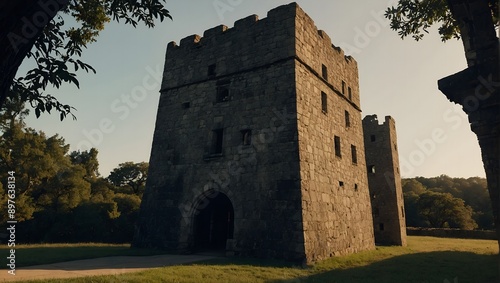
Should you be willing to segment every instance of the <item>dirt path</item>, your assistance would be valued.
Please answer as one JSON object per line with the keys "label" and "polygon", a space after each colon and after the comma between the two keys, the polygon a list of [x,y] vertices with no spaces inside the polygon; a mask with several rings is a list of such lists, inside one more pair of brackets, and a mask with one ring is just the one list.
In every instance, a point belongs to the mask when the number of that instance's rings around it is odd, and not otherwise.
{"label": "dirt path", "polygon": [[172,265],[190,263],[214,258],[214,256],[198,255],[159,255],[155,256],[126,256],[108,257],[93,259],[81,260],[33,266],[16,269],[16,275],[9,274],[6,269],[0,270],[0,281],[4,282],[39,279],[60,278],[69,278],[100,275],[109,275],[140,271],[145,269],[161,267]]}

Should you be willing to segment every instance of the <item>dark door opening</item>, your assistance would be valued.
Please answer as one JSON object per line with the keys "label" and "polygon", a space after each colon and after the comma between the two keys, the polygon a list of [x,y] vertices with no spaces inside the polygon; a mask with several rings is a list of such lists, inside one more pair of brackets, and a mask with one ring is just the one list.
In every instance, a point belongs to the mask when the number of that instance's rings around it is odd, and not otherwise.
{"label": "dark door opening", "polygon": [[226,248],[226,241],[233,238],[234,220],[234,211],[231,203],[227,196],[219,192],[214,198],[206,198],[201,204],[208,203],[205,208],[200,209],[194,220],[194,232],[195,248],[198,250],[222,250]]}

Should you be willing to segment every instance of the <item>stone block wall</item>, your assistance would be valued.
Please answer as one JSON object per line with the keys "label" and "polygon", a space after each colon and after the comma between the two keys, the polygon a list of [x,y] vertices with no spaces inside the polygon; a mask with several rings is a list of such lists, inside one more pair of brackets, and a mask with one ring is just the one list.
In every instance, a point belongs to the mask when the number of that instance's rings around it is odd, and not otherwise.
{"label": "stone block wall", "polygon": [[[193,221],[204,202],[209,202],[214,194],[222,193],[228,197],[234,209],[234,234],[231,247],[237,254],[304,260],[304,239],[302,225],[299,165],[296,118],[294,43],[294,12],[289,5],[269,12],[267,18],[260,20],[253,16],[237,21],[232,29],[222,26],[205,31],[203,38],[196,35],[183,38],[179,46],[172,42],[168,45],[159,107],[150,162],[149,178],[141,207],[140,222],[134,243],[138,246],[153,246],[181,252],[193,251]],[[223,130],[221,151],[213,153],[215,130]],[[250,135],[250,141],[244,142],[244,134],[248,130]]]}
{"label": "stone block wall", "polygon": [[386,116],[384,122],[380,125],[376,115],[368,115],[363,119],[364,139],[366,154],[366,161],[368,168],[368,178],[373,212],[374,230],[376,244],[389,245],[399,245],[406,246],[406,227],[404,211],[404,203],[399,166],[399,162],[395,121],[392,117]]}
{"label": "stone block wall", "polygon": [[[346,56],[341,48],[333,45],[331,40],[327,33],[322,30],[318,30],[313,21],[304,11],[297,6],[296,27],[296,40],[295,44],[296,56],[299,61],[310,70],[311,75],[318,77],[322,80],[325,86],[344,98],[348,102],[352,104],[354,108],[360,110],[359,82],[357,62],[350,56]],[[325,79],[323,76],[323,67],[326,67],[327,74]]]}
{"label": "stone block wall", "polygon": [[[333,46],[327,34],[317,30],[309,16],[300,10],[297,14],[297,58],[296,65],[297,107],[303,215],[306,253],[308,261],[315,261],[336,255],[351,253],[374,248],[372,220],[365,161],[361,114],[359,107],[359,94],[357,65],[353,58],[343,56],[343,51]],[[335,135],[339,138],[339,153],[335,148]],[[347,85],[351,90],[351,98],[347,92]],[[326,65],[326,74],[322,71]],[[344,85],[344,94],[342,90],[342,81]]]}
{"label": "stone block wall", "polygon": [[[365,160],[356,62],[332,44],[327,34],[317,30],[312,20],[295,2],[269,11],[267,18],[259,20],[254,15],[237,21],[232,29],[220,26],[207,30],[202,37],[194,35],[182,39],[179,45],[173,42],[168,45],[159,106],[150,160],[149,174],[133,246],[163,248],[180,252],[193,252],[195,234],[193,226],[198,213],[220,194],[227,196],[234,210],[234,233],[228,244],[229,250],[238,254],[312,262],[331,256],[375,248]],[[341,158],[335,155],[334,136],[339,136]]]}
{"label": "stone block wall", "polygon": [[[190,249],[192,241],[192,221],[200,201],[212,191],[224,193],[231,201],[234,208],[234,228],[235,250],[243,254],[272,257],[301,258],[303,254],[303,237],[301,231],[299,167],[294,91],[293,60],[243,74],[223,77],[229,88],[229,101],[214,102],[217,90],[217,79],[169,90],[162,94],[150,163],[149,177],[142,210],[156,209],[141,219],[141,223],[163,219],[162,223],[146,226],[155,227],[154,235],[172,235],[169,242],[159,241],[160,245],[172,249]],[[222,153],[218,154],[211,153],[212,133],[218,129],[223,129]],[[243,145],[243,131],[251,130],[251,144]],[[184,108],[187,102],[190,108]],[[157,212],[159,206],[163,212]]]}

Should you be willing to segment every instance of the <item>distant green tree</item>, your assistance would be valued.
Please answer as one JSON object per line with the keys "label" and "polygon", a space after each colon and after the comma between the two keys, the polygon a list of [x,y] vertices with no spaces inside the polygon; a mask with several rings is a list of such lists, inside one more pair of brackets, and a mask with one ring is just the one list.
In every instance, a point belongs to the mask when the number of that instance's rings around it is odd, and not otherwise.
{"label": "distant green tree", "polygon": [[141,199],[140,197],[134,194],[127,194],[117,193],[113,199],[116,203],[120,212],[120,216],[114,220],[114,231],[119,232],[114,234],[113,239],[117,242],[130,242],[133,238],[135,226],[137,221],[140,207]]}
{"label": "distant green tree", "polygon": [[90,180],[95,179],[100,176],[98,169],[99,167],[99,163],[97,158],[98,152],[96,148],[92,148],[88,151],[84,151],[82,152],[78,151],[74,151],[69,154],[70,159],[73,164],[78,164],[84,167],[86,171],[86,178]]}
{"label": "distant green tree", "polygon": [[141,199],[139,196],[135,195],[125,194],[119,193],[114,196],[113,200],[117,203],[118,207],[118,209],[122,214],[123,215],[128,216],[132,215],[134,218],[133,214],[137,213],[139,209],[141,201]]}
{"label": "distant green tree", "polygon": [[[48,138],[44,133],[26,127],[22,119],[26,113],[21,103],[9,103],[0,114],[0,209],[6,212],[6,175],[8,171],[15,171],[16,183],[16,218],[18,222],[19,242],[79,242],[83,241],[106,242],[131,242],[141,200],[139,196],[143,191],[148,169],[147,163],[124,163],[112,173],[117,189],[109,180],[99,176],[97,150],[93,149],[88,151],[68,153],[69,146],[58,134]],[[4,213],[0,215],[2,223],[6,222],[8,214]]]}
{"label": "distant green tree", "polygon": [[98,178],[97,178],[91,182],[91,202],[98,203],[105,202],[109,202],[109,201],[114,199],[115,195],[115,193],[113,190],[113,185],[109,183],[106,179],[100,177]]}
{"label": "distant green tree", "polygon": [[414,195],[418,196],[426,191],[426,187],[420,182],[416,179],[403,179],[402,181],[402,185],[404,193],[410,195]]}
{"label": "distant green tree", "polygon": [[64,140],[57,136],[47,138],[43,132],[38,132],[30,128],[24,128],[22,123],[18,122],[13,122],[12,128],[6,129],[0,142],[0,166],[4,171],[11,170],[16,172],[16,180],[18,192],[21,194],[30,192],[48,178],[55,175],[61,167],[58,159],[66,148],[57,149],[57,145],[63,145]]}
{"label": "distant green tree", "polygon": [[15,121],[9,124],[10,128],[4,130],[0,144],[0,176],[5,175],[7,171],[14,171],[16,178],[16,187],[18,206],[18,221],[31,218],[30,213],[49,206],[53,209],[67,210],[76,207],[79,203],[88,199],[90,192],[90,184],[83,179],[86,170],[80,165],[73,165],[68,155],[69,145],[65,143],[64,139],[56,135],[48,137],[43,133],[30,128],[23,127],[23,122]]}
{"label": "distant green tree", "polygon": [[467,179],[467,185],[463,191],[462,195],[464,200],[466,204],[470,205],[474,210],[473,218],[478,224],[481,229],[494,229],[494,220],[492,208],[487,187],[487,181],[483,178],[476,177],[472,177]]}
{"label": "distant green tree", "polygon": [[422,184],[426,189],[437,192],[446,193],[450,193],[455,197],[464,200],[465,204],[472,207],[473,211],[473,218],[479,226],[480,229],[494,229],[494,221],[492,207],[487,187],[486,179],[478,177],[462,178],[452,178],[443,174],[441,176],[429,178],[421,177],[417,177],[413,179],[405,179],[408,180],[414,180]]}
{"label": "distant green tree", "polygon": [[72,241],[77,242],[127,242],[125,241],[116,241],[114,238],[114,234],[124,233],[121,231],[117,231],[113,229],[114,223],[121,214],[118,210],[118,207],[116,203],[112,201],[108,202],[91,202],[89,201],[79,206],[70,214],[74,222],[71,226],[73,226],[76,233],[74,237],[71,238]]}
{"label": "distant green tree", "polygon": [[[14,120],[8,123],[9,127],[3,129],[2,137],[0,140],[0,179],[5,183],[7,171],[14,171],[16,179],[16,204],[17,220],[20,221],[30,219],[35,211],[39,208],[38,199],[49,183],[54,183],[54,178],[66,171],[69,164],[69,160],[65,155],[69,147],[64,143],[64,139],[56,135],[48,137],[42,132],[38,132],[30,128],[25,128],[22,121]],[[6,187],[4,183],[4,193]]]}
{"label": "distant green tree", "polygon": [[18,96],[14,96],[14,97],[6,99],[4,107],[0,109],[0,132],[3,133],[9,129],[14,127],[14,123],[20,123],[23,127],[25,126],[24,121],[25,117],[29,114],[29,110],[25,108],[25,104]]}
{"label": "distant green tree", "polygon": [[402,184],[404,200],[405,213],[406,225],[409,227],[421,227],[425,225],[424,221],[419,213],[418,202],[419,197],[422,193],[426,192],[426,188],[419,182],[415,179],[403,179]]}
{"label": "distant green tree", "polygon": [[85,170],[83,167],[76,165],[71,165],[60,171],[45,183],[44,183],[36,193],[39,197],[37,199],[37,203],[47,208],[50,208],[56,211],[63,212],[68,212],[90,199],[91,189],[90,183],[85,180]]}
{"label": "distant green tree", "polygon": [[417,203],[420,215],[428,221],[431,227],[440,228],[448,227],[465,229],[466,230],[472,230],[478,227],[472,217],[473,212],[471,207],[465,205],[463,200],[454,197],[448,193],[440,193],[428,191],[420,195]]}
{"label": "distant green tree", "polygon": [[141,196],[144,191],[146,182],[149,165],[147,162],[141,162],[137,163],[131,162],[126,162],[121,164],[113,170],[108,177],[108,180],[117,187],[120,192],[132,193]]}

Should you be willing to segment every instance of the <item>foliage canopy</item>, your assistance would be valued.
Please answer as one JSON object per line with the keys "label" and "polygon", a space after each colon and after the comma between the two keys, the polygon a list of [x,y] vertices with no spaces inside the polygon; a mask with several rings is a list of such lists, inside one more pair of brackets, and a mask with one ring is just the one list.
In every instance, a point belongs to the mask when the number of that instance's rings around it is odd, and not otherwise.
{"label": "foliage canopy", "polygon": [[435,177],[431,178],[419,177],[402,180],[405,205],[407,227],[433,227],[437,228],[445,226],[447,227],[467,229],[493,229],[493,215],[491,202],[488,193],[486,179],[477,177],[465,178],[452,178],[445,175]]}
{"label": "foliage canopy", "polygon": [[[14,171],[16,190],[15,200],[16,204],[16,215],[19,242],[130,242],[132,238],[141,200],[140,195],[130,189],[128,183],[121,183],[116,186],[98,174],[97,149],[81,152],[69,152],[69,146],[62,137],[56,135],[49,137],[45,133],[26,127],[22,119],[23,108],[14,103],[9,103],[10,107],[0,112],[0,209],[7,212],[7,175],[9,171]],[[2,213],[0,217],[2,223],[6,224],[8,213]],[[139,163],[142,167],[147,169],[147,163]]]}
{"label": "foliage canopy", "polygon": [[[35,66],[24,75],[14,78],[10,85],[10,90],[4,94],[0,89],[0,109],[2,108],[7,98],[18,98],[29,103],[34,110],[37,117],[44,112],[50,113],[54,109],[59,112],[61,121],[69,114],[75,119],[72,106],[62,103],[46,90],[50,86],[58,88],[64,83],[70,83],[79,87],[79,82],[76,75],[76,71],[96,72],[93,67],[79,59],[89,43],[95,42],[99,34],[110,20],[118,22],[122,21],[135,27],[141,22],[151,28],[155,26],[155,20],[163,21],[171,16],[168,10],[164,7],[163,0],[133,1],[127,0],[90,0],[84,1],[62,0],[60,1],[52,1],[52,6],[58,9],[56,15],[47,15],[52,17],[46,24],[33,43],[10,31],[8,37],[11,44],[17,51],[22,44],[33,44],[32,48],[28,48],[26,58]],[[29,18],[30,9],[22,10],[17,8],[11,17],[22,16]],[[39,1],[36,9],[41,10],[42,3],[51,1]],[[11,67],[17,70],[18,65]],[[14,17],[12,21],[19,20]],[[73,23],[67,26],[67,22]]]}
{"label": "foliage canopy", "polygon": [[[410,36],[417,41],[422,39],[425,34],[429,32],[429,28],[435,24],[440,23],[438,30],[443,42],[453,38],[460,39],[460,33],[458,25],[451,12],[447,0],[399,0],[398,5],[387,8],[385,15],[390,21],[390,25],[391,29],[395,30],[402,39],[406,37]],[[495,27],[498,28],[499,24],[499,0],[487,0]]]}

